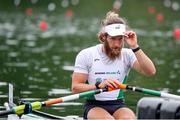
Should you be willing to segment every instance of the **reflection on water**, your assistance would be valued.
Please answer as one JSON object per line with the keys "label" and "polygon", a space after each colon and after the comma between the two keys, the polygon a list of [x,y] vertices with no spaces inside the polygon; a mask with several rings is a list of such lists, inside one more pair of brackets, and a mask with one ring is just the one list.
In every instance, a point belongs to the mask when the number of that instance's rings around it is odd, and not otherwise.
{"label": "reflection on water", "polygon": [[84,105],[82,103],[76,102],[63,102],[65,103],[56,104],[52,106],[67,106],[72,105],[70,106],[75,106]]}
{"label": "reflection on water", "polygon": [[4,64],[8,67],[28,67],[28,63],[23,62],[25,63],[21,62],[17,63],[8,63],[8,62]]}
{"label": "reflection on water", "polygon": [[[14,84],[15,88],[15,98],[27,101],[34,101],[38,100],[41,101],[69,95],[71,94],[71,77],[76,54],[82,49],[94,45],[98,43],[97,37],[96,35],[99,30],[99,25],[101,17],[112,7],[113,1],[107,1],[105,2],[101,0],[95,3],[91,1],[82,1],[75,0],[75,3],[71,3],[67,0],[64,0],[59,4],[64,7],[59,7],[57,3],[52,3],[52,0],[46,7],[43,5],[38,8],[33,8],[32,16],[28,16],[20,10],[22,9],[12,8],[10,12],[5,10],[0,11],[0,81],[0,106],[2,106],[3,102],[7,101],[7,85],[9,82]],[[180,15],[170,9],[163,8],[161,1],[151,2],[144,1],[138,4],[132,4],[129,0],[123,1],[122,11],[121,15],[127,18],[132,29],[137,32],[140,46],[153,60],[157,68],[157,75],[153,77],[148,77],[142,76],[133,71],[130,74],[128,83],[136,86],[145,87],[175,94],[180,94],[179,83],[180,77],[180,46],[174,40],[172,32],[175,27],[180,27],[180,20],[179,22]],[[58,104],[48,108],[44,108],[43,111],[47,111],[50,113],[62,115],[77,115],[82,116],[84,99],[61,104]],[[163,23],[156,23],[155,18],[155,14],[149,14],[144,10],[149,6],[155,6],[157,10],[163,12],[166,18]],[[143,94],[139,94],[126,92],[127,104],[135,110],[137,100],[144,96]],[[44,19],[48,25],[48,27],[43,33],[39,27],[39,23]],[[72,6],[73,11],[69,10],[68,13],[66,10],[70,4],[75,4],[78,8]],[[86,6],[88,2],[90,6],[98,6],[95,10]],[[138,13],[138,18],[134,14],[136,10]],[[18,6],[23,3],[14,3]],[[143,4],[141,9],[137,6]],[[44,13],[44,8],[49,10]],[[35,5],[38,1],[38,0],[32,4]],[[129,10],[130,7],[132,11]],[[72,106],[77,106],[72,108]]]}
{"label": "reflection on water", "polygon": [[62,94],[71,94],[72,92],[70,90],[66,89],[51,89],[48,93],[48,95],[53,95],[53,94],[57,95]]}
{"label": "reflection on water", "polygon": [[5,86],[9,83],[6,82],[0,82],[0,86]]}
{"label": "reflection on water", "polygon": [[63,66],[63,68],[61,69],[68,71],[73,71],[74,70],[74,66]]}

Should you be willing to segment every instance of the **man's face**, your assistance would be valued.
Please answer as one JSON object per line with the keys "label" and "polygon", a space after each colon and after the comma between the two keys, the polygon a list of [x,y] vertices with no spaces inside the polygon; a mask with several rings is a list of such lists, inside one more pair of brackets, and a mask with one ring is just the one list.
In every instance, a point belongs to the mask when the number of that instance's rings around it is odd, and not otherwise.
{"label": "man's face", "polygon": [[118,57],[120,56],[121,50],[124,44],[124,36],[114,36],[114,37],[107,35],[107,38],[104,43],[105,51],[108,57],[113,60]]}

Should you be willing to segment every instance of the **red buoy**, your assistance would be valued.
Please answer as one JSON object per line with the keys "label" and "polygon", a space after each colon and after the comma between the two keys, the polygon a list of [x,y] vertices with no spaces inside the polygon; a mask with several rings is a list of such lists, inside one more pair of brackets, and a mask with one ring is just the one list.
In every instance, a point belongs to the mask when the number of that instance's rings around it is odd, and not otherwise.
{"label": "red buoy", "polygon": [[177,29],[174,29],[173,33],[173,37],[177,40],[180,40],[180,28],[175,28]]}
{"label": "red buoy", "polygon": [[25,12],[27,16],[32,16],[33,12],[32,8],[27,8]]}
{"label": "red buoy", "polygon": [[150,14],[154,14],[156,11],[155,7],[148,7],[148,11]]}
{"label": "red buoy", "polygon": [[46,21],[42,20],[39,25],[39,27],[42,32],[46,30],[48,27],[48,23],[47,25]]}
{"label": "red buoy", "polygon": [[160,23],[164,21],[164,15],[161,13],[160,13],[156,15],[156,20],[159,24]]}
{"label": "red buoy", "polygon": [[74,12],[70,9],[69,9],[65,12],[65,16],[70,18],[74,16]]}

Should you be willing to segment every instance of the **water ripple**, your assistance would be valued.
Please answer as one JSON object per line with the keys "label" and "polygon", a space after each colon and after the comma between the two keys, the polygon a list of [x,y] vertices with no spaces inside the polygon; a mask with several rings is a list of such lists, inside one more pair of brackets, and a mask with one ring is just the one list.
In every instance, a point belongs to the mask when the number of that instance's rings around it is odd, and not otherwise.
{"label": "water ripple", "polygon": [[7,45],[18,45],[19,43],[19,41],[15,39],[7,39],[6,42]]}
{"label": "water ripple", "polygon": [[25,62],[13,63],[8,62],[4,64],[7,66],[14,67],[28,67],[29,65],[29,63]]}
{"label": "water ripple", "polygon": [[9,83],[6,82],[0,82],[0,86],[5,86]]}
{"label": "water ripple", "polygon": [[72,92],[68,89],[51,89],[48,93],[48,95],[53,95],[66,94],[71,94]]}
{"label": "water ripple", "polygon": [[41,67],[40,72],[48,72],[49,70],[49,68],[42,68]]}
{"label": "water ripple", "polygon": [[74,70],[74,66],[70,66],[64,65],[62,68],[63,70],[72,71]]}
{"label": "water ripple", "polygon": [[32,49],[33,48],[26,48],[28,47],[23,48],[24,51],[34,53],[42,53],[47,51],[51,49],[55,44],[55,42],[54,41],[50,41],[46,46],[36,47]]}

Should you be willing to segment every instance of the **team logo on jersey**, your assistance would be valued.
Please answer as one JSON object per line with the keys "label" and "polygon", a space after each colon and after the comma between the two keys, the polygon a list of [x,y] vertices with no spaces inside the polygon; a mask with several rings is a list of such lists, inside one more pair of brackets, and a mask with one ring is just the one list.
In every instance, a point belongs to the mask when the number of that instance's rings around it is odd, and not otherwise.
{"label": "team logo on jersey", "polygon": [[121,74],[119,70],[118,69],[117,74]]}
{"label": "team logo on jersey", "polygon": [[100,60],[101,59],[95,58],[94,61],[95,62]]}
{"label": "team logo on jersey", "polygon": [[102,78],[96,78],[96,82],[102,82]]}
{"label": "team logo on jersey", "polygon": [[95,72],[96,76],[98,74],[105,74],[109,75],[116,74],[121,74],[119,70],[116,72]]}

